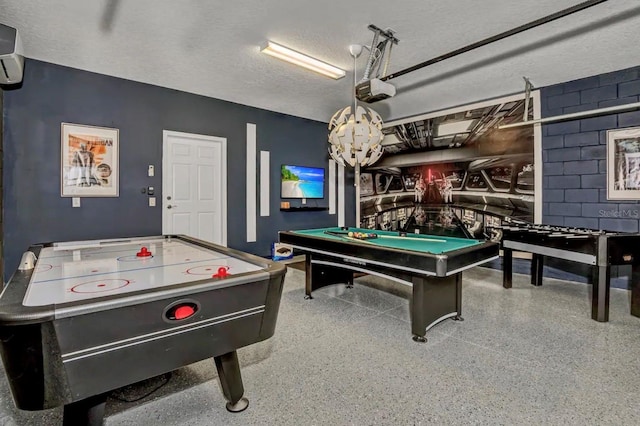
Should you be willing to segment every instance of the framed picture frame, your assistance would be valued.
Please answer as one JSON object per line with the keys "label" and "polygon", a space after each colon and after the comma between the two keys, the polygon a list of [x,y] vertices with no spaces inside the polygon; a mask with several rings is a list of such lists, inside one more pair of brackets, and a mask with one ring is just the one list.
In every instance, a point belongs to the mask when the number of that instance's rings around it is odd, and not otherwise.
{"label": "framed picture frame", "polygon": [[634,127],[607,131],[607,199],[612,200],[640,200],[640,127]]}
{"label": "framed picture frame", "polygon": [[119,129],[66,123],[61,123],[61,197],[119,197]]}

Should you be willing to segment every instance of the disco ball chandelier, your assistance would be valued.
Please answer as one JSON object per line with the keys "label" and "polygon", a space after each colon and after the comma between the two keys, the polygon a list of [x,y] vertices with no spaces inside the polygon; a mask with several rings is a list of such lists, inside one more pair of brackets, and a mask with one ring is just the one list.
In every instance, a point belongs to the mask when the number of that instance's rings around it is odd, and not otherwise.
{"label": "disco ball chandelier", "polygon": [[354,167],[366,166],[374,163],[382,156],[383,150],[381,142],[384,137],[382,130],[382,120],[379,114],[369,107],[358,105],[355,91],[356,83],[356,58],[361,54],[362,46],[356,45],[350,45],[349,50],[354,59],[354,92],[353,105],[345,107],[334,114],[329,123],[329,153],[333,160],[343,166],[347,165]]}
{"label": "disco ball chandelier", "polygon": [[329,153],[334,160],[343,166],[347,164],[353,167],[357,165],[366,166],[374,163],[382,156],[383,150],[381,143],[384,136],[382,132],[382,120],[379,114],[370,108],[358,105],[355,101],[353,106],[348,106],[336,112],[331,119],[329,125],[330,132],[329,137]]}

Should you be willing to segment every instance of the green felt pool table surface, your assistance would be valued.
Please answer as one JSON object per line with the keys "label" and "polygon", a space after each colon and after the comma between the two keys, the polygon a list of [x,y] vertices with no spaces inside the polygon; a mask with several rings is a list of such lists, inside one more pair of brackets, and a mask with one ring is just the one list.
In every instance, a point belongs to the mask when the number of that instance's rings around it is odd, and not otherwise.
{"label": "green felt pool table surface", "polygon": [[[424,234],[416,234],[408,233],[405,237],[401,237],[397,231],[387,231],[356,228],[349,227],[347,231],[339,227],[332,227],[330,228],[322,228],[292,231],[294,233],[314,237],[367,245],[373,245],[385,248],[389,248],[435,254],[443,254],[460,249],[474,246],[483,243],[479,240]],[[353,238],[349,238],[346,232],[359,232],[368,234],[375,233],[378,237],[364,240],[360,240]]]}

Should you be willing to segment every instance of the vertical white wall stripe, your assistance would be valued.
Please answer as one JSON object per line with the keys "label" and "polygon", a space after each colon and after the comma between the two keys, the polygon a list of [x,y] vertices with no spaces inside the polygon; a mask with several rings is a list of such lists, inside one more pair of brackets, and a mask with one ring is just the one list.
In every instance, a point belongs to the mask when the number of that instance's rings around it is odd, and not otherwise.
{"label": "vertical white wall stripe", "polygon": [[251,123],[247,123],[246,130],[246,218],[246,222],[247,242],[256,242],[257,238],[256,223],[256,215],[257,211],[256,200],[256,131],[256,125]]}
{"label": "vertical white wall stripe", "polygon": [[[543,170],[542,147],[542,125],[540,124],[533,125],[534,131],[534,166],[535,170],[534,177],[535,180],[534,185],[534,223],[542,223],[543,211],[542,193],[543,185]],[[533,101],[533,119],[539,119],[541,116],[540,89],[530,93]]]}
{"label": "vertical white wall stripe", "polygon": [[337,165],[338,171],[338,221],[337,225],[341,227],[345,225],[345,167],[341,165]]}
{"label": "vertical white wall stripe", "polygon": [[336,214],[336,163],[333,159],[329,159],[328,180],[328,194],[329,210],[329,214]]}
{"label": "vertical white wall stripe", "polygon": [[270,200],[270,151],[260,151],[260,216],[270,216],[270,208],[269,204]]}

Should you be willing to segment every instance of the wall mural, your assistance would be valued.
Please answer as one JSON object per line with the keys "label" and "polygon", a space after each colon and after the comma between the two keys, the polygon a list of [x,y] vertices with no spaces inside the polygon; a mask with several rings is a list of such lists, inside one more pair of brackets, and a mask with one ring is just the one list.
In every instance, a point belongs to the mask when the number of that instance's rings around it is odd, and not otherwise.
{"label": "wall mural", "polygon": [[538,91],[531,98],[527,99],[522,95],[499,99],[388,123],[383,130],[385,152],[382,158],[372,166],[362,169],[360,183],[361,226],[366,228],[449,235],[455,235],[456,222],[462,222],[471,237],[500,240],[500,230],[492,228],[507,218],[535,222],[536,179],[535,150],[540,150],[540,135],[533,125],[504,129],[499,126],[525,120],[533,118],[539,102]]}

